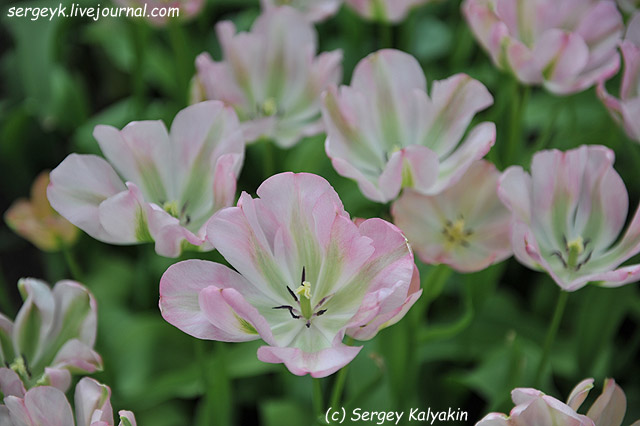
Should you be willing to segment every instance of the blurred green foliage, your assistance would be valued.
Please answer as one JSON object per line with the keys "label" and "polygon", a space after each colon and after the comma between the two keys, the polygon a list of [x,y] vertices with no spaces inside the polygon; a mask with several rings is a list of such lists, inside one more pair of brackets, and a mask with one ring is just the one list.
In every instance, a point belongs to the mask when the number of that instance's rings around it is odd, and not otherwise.
{"label": "blurred green foliage", "polygon": [[[94,21],[78,18],[33,21],[6,17],[4,5],[0,22],[0,83],[0,210],[5,211],[14,199],[27,195],[32,181],[41,170],[54,168],[69,152],[100,153],[91,131],[99,123],[121,127],[133,120],[163,119],[168,125],[177,111],[187,105],[188,86],[196,55],[204,50],[220,58],[213,24],[222,19],[232,19],[240,29],[248,29],[260,10],[257,0],[210,0],[195,21],[159,29],[141,21],[111,18]],[[509,410],[511,388],[532,385],[544,335],[560,290],[546,275],[528,270],[511,259],[480,273],[462,275],[443,268],[419,264],[425,294],[404,320],[379,334],[348,367],[344,400],[345,407],[382,410],[462,408],[473,422],[491,410]],[[134,410],[140,426],[237,425],[293,426],[313,423],[311,378],[291,376],[282,365],[261,364],[255,356],[259,343],[231,344],[197,341],[164,322],[157,307],[159,277],[174,260],[157,257],[150,246],[112,247],[84,236],[74,251],[84,275],[84,282],[97,297],[99,308],[99,336],[96,349],[103,355],[106,369],[95,377],[112,387],[114,408]],[[552,147],[566,149],[582,144],[605,144],[617,152],[616,168],[626,183],[633,207],[640,199],[640,148],[614,125],[592,90],[560,99],[533,87],[524,106],[522,127],[512,131],[514,104],[524,91],[510,77],[497,71],[477,46],[459,12],[460,2],[452,0],[417,8],[401,25],[389,27],[365,22],[345,7],[335,18],[318,25],[320,50],[343,49],[345,83],[359,60],[378,48],[393,46],[415,55],[423,66],[429,82],[463,71],[485,83],[495,97],[495,105],[475,118],[497,122],[498,141],[488,157],[501,168],[514,164],[528,165],[535,150]],[[541,388],[562,400],[580,379],[595,376],[597,384],[590,401],[599,393],[605,377],[614,377],[626,392],[629,407],[625,425],[640,417],[640,296],[637,284],[615,289],[588,287],[571,295]],[[305,171],[320,174],[332,182],[352,216],[389,218],[388,207],[365,200],[354,183],[337,175],[324,153],[323,137],[312,137],[286,152],[268,142],[249,146],[239,189],[254,193],[272,166],[274,171]],[[0,308],[12,318],[21,304],[14,284],[23,276],[42,277],[51,283],[69,276],[61,254],[42,254],[3,225],[0,229]],[[320,383],[328,400],[335,375]],[[50,5],[51,0],[20,2],[25,6]],[[197,256],[224,262],[216,252]],[[73,0],[82,5],[96,4],[98,0]],[[273,165],[264,160],[273,155]]]}

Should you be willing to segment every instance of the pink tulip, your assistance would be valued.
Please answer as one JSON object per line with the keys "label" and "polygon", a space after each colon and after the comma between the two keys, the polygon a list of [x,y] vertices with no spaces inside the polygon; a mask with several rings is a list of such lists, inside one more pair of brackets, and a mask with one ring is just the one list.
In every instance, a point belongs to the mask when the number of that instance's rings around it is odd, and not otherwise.
{"label": "pink tulip", "polygon": [[269,10],[276,7],[286,5],[294,8],[301,12],[306,18],[312,22],[318,22],[323,21],[337,13],[341,5],[343,0],[261,0],[261,3],[264,10]]}
{"label": "pink tulip", "polygon": [[[516,405],[511,411],[510,416],[500,413],[490,413],[477,423],[476,426],[509,426],[513,425],[522,426],[555,425],[566,426],[621,426],[626,410],[626,398],[624,393],[613,379],[606,379],[604,388],[602,393],[596,400],[585,415],[578,414],[577,411],[580,407],[593,387],[594,379],[585,379],[574,388],[569,396],[566,404],[537,390],[529,388],[517,388],[512,391],[512,400]],[[636,422],[631,426],[639,426],[640,422]]]}
{"label": "pink tulip", "polygon": [[[82,378],[75,388],[75,422],[72,409],[64,393],[56,388],[48,386],[37,387],[27,392],[22,396],[5,396],[4,405],[0,405],[0,425],[5,426],[114,426],[114,422],[112,406],[110,402],[111,392],[108,386],[103,385],[90,378]],[[132,412],[121,410],[119,414],[119,426],[136,426],[136,421]]]}
{"label": "pink tulip", "polygon": [[70,384],[72,373],[91,373],[102,369],[102,359],[93,349],[96,336],[96,303],[92,295],[79,283],[72,281],[59,281],[52,291],[46,283],[32,278],[21,279],[18,284],[20,292],[25,300],[13,323],[0,313],[0,365],[9,366],[0,368],[0,394],[23,397],[26,389],[38,385],[51,385],[66,392]]}
{"label": "pink tulip", "polygon": [[338,50],[316,56],[317,46],[317,34],[311,23],[292,7],[271,8],[256,20],[250,32],[237,33],[234,24],[230,22],[219,23],[216,28],[223,54],[223,61],[216,62],[205,52],[196,59],[197,74],[195,78],[195,88],[192,93],[194,100],[213,99],[222,101],[235,109],[242,123],[246,140],[252,142],[262,138],[271,138],[281,147],[292,147],[303,137],[317,134],[323,131],[320,109],[320,95],[328,84],[340,82],[342,53]]}
{"label": "pink tulip", "polygon": [[461,143],[462,138],[475,114],[492,104],[493,98],[483,84],[463,74],[457,74],[447,79],[433,83],[430,98],[427,94],[424,74],[416,59],[400,51],[387,49],[371,54],[357,65],[350,86],[330,86],[323,98],[323,115],[327,129],[326,151],[338,173],[357,181],[360,189],[367,198],[382,203],[395,199],[403,188],[410,188],[427,195],[437,194],[457,181],[473,163],[487,153],[495,141],[495,124],[484,122],[473,128]]}
{"label": "pink tulip", "polygon": [[363,340],[372,338],[380,329],[398,321],[421,294],[412,254],[404,236],[395,226],[380,219],[369,219],[357,225],[351,221],[334,189],[321,177],[310,174],[282,173],[269,178],[257,189],[258,199],[242,193],[237,207],[221,210],[208,225],[208,238],[237,272],[220,264],[198,260],[189,260],[175,264],[166,271],[160,282],[160,307],[163,317],[174,326],[197,338],[233,342],[261,339],[267,344],[258,350],[258,359],[270,363],[283,363],[296,375],[311,374],[314,378],[330,375],[351,361],[363,347],[342,344],[344,334]]}
{"label": "pink tulip", "polygon": [[393,222],[402,229],[408,237],[410,243],[422,261],[429,264],[437,264],[444,263],[461,272],[479,271],[512,255],[509,234],[511,214],[502,204],[497,195],[497,186],[500,173],[491,163],[481,160],[474,163],[458,182],[439,194],[431,196],[421,194],[412,190],[408,190],[392,205]]}
{"label": "pink tulip", "polygon": [[613,167],[614,153],[604,146],[582,146],[564,153],[556,150],[542,151],[534,155],[530,174],[515,166],[506,170],[500,180],[498,194],[513,215],[511,239],[515,257],[523,264],[533,269],[546,271],[564,291],[575,291],[591,282],[602,286],[613,287],[637,281],[640,277],[640,265],[618,266],[640,251],[640,214],[636,213],[621,239],[619,235],[625,223],[628,210],[628,196],[624,183]]}
{"label": "pink tulip", "polygon": [[639,90],[640,84],[640,14],[636,14],[631,21],[627,30],[626,36],[620,45],[625,64],[621,89],[619,99],[612,96],[607,92],[604,79],[600,81],[597,88],[598,95],[608,109],[615,121],[624,127],[628,136],[634,140],[640,142],[640,94]]}
{"label": "pink tulip", "polygon": [[120,131],[113,127],[100,125],[95,128],[94,135],[108,161],[98,156],[71,154],[52,172],[48,195],[51,204],[61,215],[96,239],[112,244],[133,244],[154,241],[157,254],[175,258],[186,248],[195,248],[203,251],[213,249],[205,240],[205,223],[220,208],[232,205],[235,197],[236,181],[244,156],[244,145],[237,118],[233,110],[216,101],[210,101],[191,106],[178,113],[169,132],[161,121],[132,122]]}
{"label": "pink tulip", "polygon": [[47,187],[49,183],[49,172],[45,171],[38,175],[31,188],[31,200],[19,199],[5,212],[5,221],[15,232],[32,243],[42,251],[57,251],[74,244],[78,236],[78,229],[65,219],[55,212],[49,203],[46,194]]}
{"label": "pink tulip", "polygon": [[349,6],[360,15],[366,19],[385,22],[398,23],[406,18],[411,9],[419,5],[425,4],[432,0],[345,0],[347,5]]}
{"label": "pink tulip", "polygon": [[465,0],[461,8],[474,34],[484,49],[488,51],[495,65],[499,68],[512,73],[524,84],[541,85],[553,93],[563,95],[582,91],[594,85],[598,80],[615,74],[619,67],[619,57],[616,48],[624,27],[622,17],[613,0]]}

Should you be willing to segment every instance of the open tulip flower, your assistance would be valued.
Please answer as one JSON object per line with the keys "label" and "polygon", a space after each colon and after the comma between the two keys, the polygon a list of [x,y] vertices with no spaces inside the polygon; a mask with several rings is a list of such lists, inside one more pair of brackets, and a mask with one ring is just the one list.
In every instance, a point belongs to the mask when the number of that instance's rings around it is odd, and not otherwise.
{"label": "open tulip flower", "polygon": [[623,125],[628,136],[636,141],[640,142],[640,123],[639,121],[640,113],[640,14],[636,14],[631,21],[627,30],[626,37],[622,42],[620,47],[624,58],[625,66],[619,100],[608,93],[605,87],[604,80],[600,81],[597,90],[598,95],[605,105],[616,122]]}
{"label": "open tulip flower", "polygon": [[[577,411],[580,407],[593,387],[594,379],[585,379],[573,389],[566,404],[535,389],[529,388],[517,388],[512,391],[512,400],[516,405],[511,411],[510,416],[500,413],[490,413],[477,423],[476,426],[507,426],[511,425],[526,426],[550,425],[575,426],[621,426],[626,410],[626,395],[613,379],[606,379],[604,388],[602,393],[596,400],[585,415],[578,414]],[[636,422],[631,426],[640,426],[640,422]]]}
{"label": "open tulip flower", "polygon": [[486,122],[473,128],[464,141],[460,142],[469,124],[476,113],[492,104],[493,98],[483,84],[463,74],[457,74],[445,80],[433,82],[430,98],[426,91],[426,80],[418,61],[409,54],[390,49],[376,52],[363,59],[356,67],[350,86],[330,87],[323,97],[323,114],[327,128],[326,152],[338,174],[356,180],[362,193],[371,200],[384,203],[396,198],[403,187],[412,188],[421,193],[431,195],[438,193],[458,180],[475,160],[482,158],[495,142],[495,124]]}
{"label": "open tulip flower", "polygon": [[196,60],[197,74],[192,95],[195,101],[202,99],[216,99],[234,107],[243,125],[246,141],[252,142],[262,138],[269,138],[282,147],[294,146],[302,137],[318,134],[323,131],[320,109],[320,95],[328,84],[340,82],[342,53],[337,50],[316,56],[317,44],[317,34],[311,23],[299,12],[287,6],[269,9],[256,20],[250,32],[237,34],[234,24],[230,22],[219,23],[215,28],[222,48],[224,60],[220,62],[213,61],[209,54],[203,53]]}
{"label": "open tulip flower", "polygon": [[343,0],[261,0],[261,3],[264,10],[268,10],[274,7],[287,5],[296,9],[303,13],[306,18],[312,22],[317,22],[322,21],[336,14],[342,4]]}
{"label": "open tulip flower", "polygon": [[574,291],[592,282],[609,288],[640,280],[640,265],[618,266],[640,251],[640,215],[638,211],[631,221],[625,234],[619,239],[619,235],[625,223],[628,210],[628,195],[623,181],[613,168],[614,156],[612,151],[602,146],[582,146],[564,153],[556,150],[541,151],[534,155],[530,175],[519,166],[509,167],[500,179],[498,192],[501,199],[512,212],[513,216],[511,239],[515,257],[530,268],[545,270],[563,290]]}
{"label": "open tulip flower", "polygon": [[209,251],[212,247],[204,239],[206,221],[220,208],[232,205],[235,197],[236,182],[244,157],[244,142],[235,112],[218,101],[209,101],[188,107],[177,114],[169,134],[162,121],[144,121],[130,123],[121,131],[109,126],[100,125],[95,128],[94,135],[108,161],[98,156],[71,154],[51,173],[48,197],[54,209],[71,222],[98,240],[115,244],[133,244],[155,241],[156,253],[169,257],[177,257],[186,247]]}
{"label": "open tulip flower", "polygon": [[45,171],[38,175],[31,187],[31,200],[21,199],[16,201],[5,213],[5,221],[14,231],[32,243],[42,251],[57,251],[74,244],[78,236],[78,229],[68,221],[55,212],[49,203],[46,193],[49,182],[49,172]]}
{"label": "open tulip flower", "polygon": [[346,3],[354,10],[364,18],[371,20],[394,23],[398,23],[404,19],[412,8],[429,2],[431,0],[346,0]]}
{"label": "open tulip flower", "polygon": [[[0,425],[5,426],[114,426],[113,410],[110,402],[111,392],[108,386],[101,384],[94,380],[86,377],[78,382],[75,391],[75,422],[71,407],[64,393],[57,388],[46,386],[34,388],[22,395],[12,395],[4,397],[4,405],[0,405]],[[136,422],[133,412],[122,410],[119,414],[119,426],[136,426]]]}
{"label": "open tulip flower", "polygon": [[171,266],[162,277],[160,284],[160,307],[163,317],[171,324],[196,338],[234,342],[262,339],[267,345],[258,349],[258,359],[271,363],[283,363],[296,375],[310,374],[314,377],[323,377],[333,373],[351,361],[362,348],[341,343],[345,334],[360,340],[370,339],[382,328],[397,322],[420,296],[419,279],[411,251],[403,234],[393,225],[378,218],[362,221],[357,225],[351,221],[334,189],[321,177],[310,174],[283,173],[269,178],[257,189],[258,199],[243,192],[237,206],[220,211],[208,225],[208,238],[236,271],[220,264],[190,259]]}
{"label": "open tulip flower", "polygon": [[59,281],[51,291],[47,284],[34,278],[21,279],[18,286],[24,302],[13,323],[0,313],[0,365],[8,366],[0,368],[0,394],[21,396],[29,388],[40,385],[51,385],[65,392],[69,387],[72,373],[91,373],[102,369],[102,359],[93,349],[96,336],[96,303],[92,295],[79,283],[72,281]]}
{"label": "open tulip flower", "polygon": [[463,12],[480,44],[488,51],[494,63],[498,68],[511,72],[524,84],[541,84],[552,93],[562,95],[583,91],[595,84],[598,80],[615,74],[619,67],[619,57],[616,48],[624,28],[622,17],[613,0],[464,0]]}
{"label": "open tulip flower", "polygon": [[497,193],[497,185],[500,173],[492,163],[481,160],[473,164],[461,179],[455,184],[439,194],[431,196],[421,194],[412,190],[405,191],[392,207],[394,221],[409,237],[409,241],[422,261],[429,264],[437,264],[444,263],[461,272],[470,272],[482,270],[494,263],[500,262],[512,254],[509,236],[511,215],[498,198]]}

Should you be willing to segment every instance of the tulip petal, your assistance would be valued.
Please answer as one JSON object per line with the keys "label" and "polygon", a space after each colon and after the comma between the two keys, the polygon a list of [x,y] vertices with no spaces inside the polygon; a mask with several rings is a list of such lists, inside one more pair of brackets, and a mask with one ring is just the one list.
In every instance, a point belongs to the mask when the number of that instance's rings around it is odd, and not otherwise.
{"label": "tulip petal", "polygon": [[356,347],[339,344],[339,345],[311,353],[304,352],[297,348],[285,347],[281,347],[263,346],[258,349],[258,359],[264,362],[273,363],[284,363],[289,370],[294,374],[300,376],[308,374],[315,378],[320,378],[328,376],[337,371],[353,360],[363,347]]}
{"label": "tulip petal", "polygon": [[621,388],[617,385],[613,379],[606,379],[604,388],[602,393],[587,412],[587,416],[593,420],[596,426],[621,426],[625,414],[627,405],[625,395]]}
{"label": "tulip petal", "polygon": [[5,403],[16,426],[69,426],[74,424],[73,414],[64,394],[61,390],[46,386],[34,388],[25,394],[24,400],[11,396],[5,398]]}
{"label": "tulip petal", "polygon": [[0,393],[4,396],[15,396],[19,398],[23,398],[26,390],[22,381],[16,373],[12,370],[8,368],[2,367],[0,369]]}
{"label": "tulip petal", "polygon": [[98,216],[101,224],[108,234],[117,240],[120,244],[130,244],[142,242],[149,242],[153,240],[149,230],[145,201],[141,192],[137,185],[131,182],[126,182],[127,190],[119,193],[108,198],[101,203],[98,208]]}
{"label": "tulip petal", "polygon": [[431,104],[424,123],[425,129],[425,138],[422,144],[434,150],[440,158],[445,158],[455,149],[473,118],[478,113],[493,104],[493,98],[485,86],[481,83],[465,74],[457,74],[447,79],[434,82],[431,92]]}
{"label": "tulip petal", "polygon": [[47,191],[48,198],[53,208],[65,218],[94,238],[109,243],[118,243],[119,241],[105,230],[99,221],[99,204],[108,198],[125,190],[125,186],[113,169],[106,161],[99,157],[91,155],[85,155],[71,154],[59,165],[50,174],[51,181]]}
{"label": "tulip petal", "polygon": [[237,290],[230,288],[222,289],[210,286],[201,291],[198,296],[200,307],[206,318],[212,325],[218,329],[216,340],[233,342],[250,341],[259,338],[270,344],[274,343],[273,336],[268,324],[255,307],[249,304]]}
{"label": "tulip petal", "polygon": [[[257,296],[258,292],[240,275],[229,268],[215,263],[198,260],[188,260],[172,265],[163,275],[160,282],[160,300],[159,305],[163,318],[168,322],[186,333],[198,338],[213,340],[220,334],[220,329],[212,324],[208,319],[199,302],[200,293],[207,288],[211,287],[217,289],[233,288],[245,294]],[[257,297],[248,296],[252,300]]]}
{"label": "tulip petal", "polygon": [[577,411],[588,395],[589,391],[593,388],[594,379],[589,378],[582,381],[577,385],[574,388],[571,392],[567,400],[567,405],[571,407],[573,410]]}
{"label": "tulip petal", "polygon": [[99,125],[94,129],[94,137],[98,142],[104,155],[125,180],[138,183],[145,198],[157,202],[172,200],[176,198],[176,190],[173,186],[173,162],[171,158],[172,148],[167,130],[163,122],[159,121],[147,121],[133,122],[124,127],[121,131],[111,126]]}
{"label": "tulip petal", "polygon": [[16,317],[14,325],[13,343],[14,343],[15,352],[29,360],[33,360],[40,356],[45,349],[44,344],[46,338],[53,326],[55,307],[55,302],[49,287],[44,281],[28,278],[19,280],[18,286],[25,302]]}
{"label": "tulip petal", "polygon": [[[75,405],[77,426],[93,426],[95,422],[103,421],[108,425],[113,425],[113,413],[110,401],[111,393],[110,389],[106,386],[90,378],[83,378],[78,383],[75,390]],[[97,419],[94,415],[97,410],[100,413]]]}

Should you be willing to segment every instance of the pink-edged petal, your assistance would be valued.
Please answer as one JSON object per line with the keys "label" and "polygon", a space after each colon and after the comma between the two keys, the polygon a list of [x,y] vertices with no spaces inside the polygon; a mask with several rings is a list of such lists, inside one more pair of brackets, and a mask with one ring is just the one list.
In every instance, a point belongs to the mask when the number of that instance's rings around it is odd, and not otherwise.
{"label": "pink-edged petal", "polygon": [[47,349],[45,343],[48,335],[54,326],[55,310],[56,310],[55,301],[50,288],[45,282],[35,279],[27,278],[21,279],[18,283],[18,287],[22,296],[25,301],[16,317],[14,325],[13,342],[16,353],[21,355],[33,363]]}
{"label": "pink-edged petal", "polygon": [[212,325],[218,329],[216,340],[233,342],[250,341],[259,338],[270,344],[274,344],[273,336],[268,324],[255,307],[248,303],[238,291],[232,288],[218,288],[210,286],[199,292],[199,301],[200,307],[205,317]]}
{"label": "pink-edged petal", "polygon": [[496,129],[494,123],[485,122],[478,125],[471,130],[466,138],[454,152],[445,159],[441,159],[438,180],[426,193],[432,195],[438,193],[457,182],[461,178],[472,163],[484,157],[495,143],[496,135]]}
{"label": "pink-edged petal", "polygon": [[98,215],[103,228],[121,244],[129,244],[152,241],[149,232],[144,197],[135,183],[127,182],[127,190],[108,198],[101,203],[98,208]]}
{"label": "pink-edged petal", "polygon": [[401,187],[406,187],[413,188],[420,192],[429,192],[439,177],[439,163],[437,154],[432,150],[426,147],[417,145],[413,145],[402,149],[392,155],[384,171],[379,178],[379,186],[385,195],[386,201],[392,200],[396,198]]}
{"label": "pink-edged petal", "polygon": [[243,154],[230,153],[222,155],[218,158],[215,164],[213,183],[213,210],[217,211],[225,207],[228,207],[234,204],[236,193],[236,186],[237,180],[243,160]]}
{"label": "pink-edged petal", "polygon": [[434,82],[431,92],[431,101],[425,122],[425,139],[422,144],[434,150],[440,158],[445,158],[455,149],[476,113],[489,107],[493,102],[493,98],[485,86],[480,82],[464,74],[457,74],[447,79]]}
{"label": "pink-edged petal", "polygon": [[[175,153],[176,170],[175,177],[180,204],[193,222],[197,222],[196,226],[201,225],[218,208],[230,205],[229,199],[235,197],[236,178],[239,173],[244,155],[244,141],[236,114],[231,107],[225,107],[223,103],[218,101],[207,101],[186,108],[178,113],[171,126],[171,140]],[[224,206],[216,206],[214,197],[224,198],[225,202]],[[217,180],[221,173],[228,174],[231,179]],[[218,164],[225,154],[231,157]],[[218,171],[218,167],[224,167],[224,171]]]}
{"label": "pink-edged petal", "polygon": [[118,414],[121,421],[120,422],[118,426],[125,426],[123,419],[127,420],[131,426],[137,426],[137,425],[134,414],[130,411],[124,410],[120,410]]}
{"label": "pink-edged petal", "polygon": [[251,286],[244,277],[227,267],[216,263],[199,260],[187,260],[173,265],[167,269],[160,281],[160,298],[159,305],[163,318],[168,322],[186,333],[198,338],[204,339],[215,340],[219,333],[219,328],[213,325],[207,318],[200,305],[199,298],[200,293],[205,289],[212,286],[217,289],[233,288],[246,294],[250,294]]}
{"label": "pink-edged petal", "polygon": [[632,139],[640,141],[640,124],[638,119],[636,118],[640,116],[640,96],[632,99],[621,102],[621,109],[622,117],[627,133]]}
{"label": "pink-edged petal", "polygon": [[225,62],[215,62],[208,53],[202,53],[196,59],[196,65],[198,82],[202,85],[207,99],[213,99],[222,101],[229,105],[244,105],[247,101],[242,91],[237,85],[234,79],[233,71]]}
{"label": "pink-edged petal", "polygon": [[112,196],[117,194],[126,189],[124,184],[109,164],[102,158],[92,155],[85,155],[71,154],[51,172],[50,177],[51,181],[47,190],[47,196],[53,208],[65,218],[94,238],[109,243],[119,243],[118,239],[107,232],[100,222],[98,208],[101,202]]}
{"label": "pink-edged petal", "polygon": [[25,394],[24,400],[12,396],[5,398],[5,403],[10,412],[15,425],[18,426],[69,426],[74,425],[73,415],[69,404],[63,392],[52,387],[43,386],[32,389]]}
{"label": "pink-edged petal", "polygon": [[261,361],[271,363],[284,363],[287,368],[294,374],[300,376],[308,374],[315,378],[320,378],[328,376],[339,370],[353,360],[363,347],[347,346],[340,343],[335,346],[312,353],[306,353],[297,348],[283,347],[262,346],[258,350],[258,357]]}
{"label": "pink-edged petal", "polygon": [[589,378],[583,380],[574,387],[567,399],[567,405],[571,407],[573,410],[577,411],[586,398],[589,392],[593,388],[594,378]]}
{"label": "pink-edged petal", "polygon": [[[56,283],[52,292],[55,300],[58,318],[52,331],[54,333],[60,333],[65,330],[63,333],[68,336],[76,337],[81,341],[92,346],[96,340],[97,318],[97,303],[93,295],[81,284],[77,282],[69,280],[63,280]],[[68,334],[67,330],[74,330]]]}
{"label": "pink-edged petal", "polygon": [[399,321],[422,294],[420,287],[420,279],[418,270],[414,266],[414,273],[411,283],[401,282],[396,283],[393,287],[380,289],[374,292],[368,293],[365,297],[357,314],[351,319],[350,328],[347,329],[347,335],[359,340],[368,340],[374,337],[378,331]]}
{"label": "pink-edged petal", "polygon": [[6,406],[2,405],[0,405],[0,424],[4,425],[5,426],[23,426],[23,424],[18,424],[14,423],[11,417],[9,410]]}
{"label": "pink-edged petal", "polygon": [[404,128],[407,120],[411,115],[414,100],[408,95],[415,90],[426,91],[426,79],[418,61],[410,55],[397,50],[385,49],[372,53],[357,65],[352,78],[351,87],[355,90],[365,95],[372,116],[377,118],[376,123],[379,133],[388,145],[389,151],[393,148],[394,144],[402,143],[408,130]]}
{"label": "pink-edged petal", "polygon": [[113,425],[113,413],[110,401],[111,391],[108,387],[90,378],[83,378],[78,383],[75,390],[75,405],[77,426],[93,426],[95,422],[103,421],[108,425]]}
{"label": "pink-edged petal", "polygon": [[586,43],[580,36],[557,29],[551,29],[544,33],[537,42],[533,53],[536,59],[537,65],[544,72],[545,79],[560,84],[572,80],[582,71],[587,64],[589,57],[589,49]]}
{"label": "pink-edged petal", "polygon": [[516,217],[521,221],[527,223],[531,223],[531,208],[532,186],[531,176],[518,166],[512,166],[503,172],[498,185],[498,195],[507,208],[509,208]]}
{"label": "pink-edged petal", "polygon": [[202,230],[196,235],[184,227],[177,218],[172,216],[155,204],[147,204],[145,208],[148,220],[148,226],[151,237],[155,240],[155,249],[156,253],[162,256],[175,258],[179,256],[185,247],[190,245],[198,247],[203,250],[212,248],[204,245],[204,231]]}
{"label": "pink-edged petal", "polygon": [[70,388],[72,378],[69,370],[61,368],[55,368],[45,367],[44,375],[43,375],[42,379],[43,384],[54,387],[64,392],[65,392]]}
{"label": "pink-edged petal", "polygon": [[93,350],[90,346],[76,339],[72,339],[65,343],[56,355],[51,364],[57,368],[65,368],[74,373],[92,373],[102,369],[102,360],[99,354]]}
{"label": "pink-edged petal", "polygon": [[593,404],[586,415],[593,420],[596,426],[620,426],[625,416],[627,405],[625,395],[621,388],[617,385],[613,379],[606,379],[604,388],[602,393]]}
{"label": "pink-edged petal", "polygon": [[167,129],[162,121],[140,121],[130,123],[120,131],[112,126],[98,125],[94,130],[94,136],[98,142],[104,155],[119,173],[128,181],[135,182],[140,188],[147,199],[157,202],[175,199],[176,189],[173,185],[174,162],[172,158],[173,153]]}
{"label": "pink-edged petal", "polygon": [[508,418],[505,414],[499,413],[490,413],[481,419],[475,426],[509,426],[509,422]]}
{"label": "pink-edged petal", "polygon": [[26,390],[21,380],[17,374],[12,370],[8,368],[2,367],[0,370],[0,393],[5,396],[15,396],[19,398],[24,397]]}

